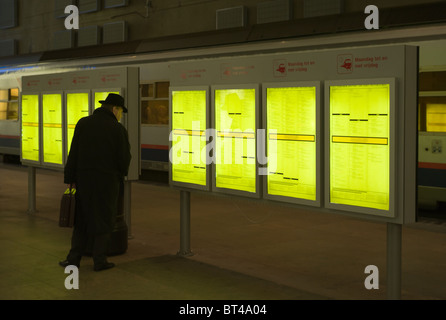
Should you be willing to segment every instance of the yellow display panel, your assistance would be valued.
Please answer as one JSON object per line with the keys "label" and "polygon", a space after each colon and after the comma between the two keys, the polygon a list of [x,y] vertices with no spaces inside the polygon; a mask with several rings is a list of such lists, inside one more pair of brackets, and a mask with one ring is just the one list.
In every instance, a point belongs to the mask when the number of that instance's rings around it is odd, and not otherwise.
{"label": "yellow display panel", "polygon": [[330,168],[330,202],[340,204],[384,210],[389,210],[390,188],[390,151],[389,147],[390,135],[390,84],[371,84],[369,85],[346,85],[330,87]]}
{"label": "yellow display panel", "polygon": [[426,132],[446,132],[446,104],[439,104],[428,103],[426,106]]}
{"label": "yellow display panel", "polygon": [[63,149],[62,138],[63,134],[62,127],[62,94],[42,94],[43,130],[43,161],[46,163],[58,164],[59,165],[63,163]]}
{"label": "yellow display panel", "polygon": [[308,200],[316,200],[316,87],[284,87],[282,88],[267,88],[266,112],[267,116],[267,135],[268,165],[267,188],[268,194]]}
{"label": "yellow display panel", "polygon": [[74,134],[75,127],[77,123],[81,118],[89,115],[89,93],[67,93],[66,97],[67,123],[67,138],[66,142],[67,150],[67,154],[69,153],[72,139]]}
{"label": "yellow display panel", "polygon": [[217,133],[215,147],[216,151],[215,182],[216,187],[249,192],[253,193],[257,193],[256,182],[256,140],[255,136],[256,128],[256,89],[217,89],[214,94],[215,112],[215,128]]}
{"label": "yellow display panel", "polygon": [[110,91],[108,92],[95,92],[94,95],[94,109],[96,109],[102,106],[101,102],[100,104],[99,101],[107,100],[106,99],[108,95],[108,94],[112,93],[116,94],[120,94],[120,92],[118,91]]}
{"label": "yellow display panel", "polygon": [[172,163],[172,181],[201,185],[205,187],[207,182],[206,171],[206,158],[201,157],[201,152],[205,150],[206,146],[205,132],[206,128],[207,90],[175,91],[173,90],[171,95],[172,111],[172,153],[171,157]]}
{"label": "yellow display panel", "polygon": [[39,161],[39,95],[27,94],[22,96],[22,111],[21,109],[22,118],[21,147],[22,159],[26,160],[35,161]]}

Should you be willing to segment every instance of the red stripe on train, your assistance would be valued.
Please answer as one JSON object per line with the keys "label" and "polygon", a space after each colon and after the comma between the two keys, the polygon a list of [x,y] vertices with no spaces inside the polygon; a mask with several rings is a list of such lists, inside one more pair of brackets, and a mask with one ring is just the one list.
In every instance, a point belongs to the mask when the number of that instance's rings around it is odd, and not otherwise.
{"label": "red stripe on train", "polygon": [[440,163],[435,163],[423,162],[419,162],[418,165],[419,168],[423,168],[434,169],[446,170],[446,164]]}
{"label": "red stripe on train", "polygon": [[164,150],[168,150],[169,148],[169,146],[165,145],[155,145],[145,144],[141,144],[141,148],[148,149],[153,149]]}
{"label": "red stripe on train", "polygon": [[16,136],[4,135],[0,135],[0,138],[11,139],[13,139],[20,140],[20,136]]}

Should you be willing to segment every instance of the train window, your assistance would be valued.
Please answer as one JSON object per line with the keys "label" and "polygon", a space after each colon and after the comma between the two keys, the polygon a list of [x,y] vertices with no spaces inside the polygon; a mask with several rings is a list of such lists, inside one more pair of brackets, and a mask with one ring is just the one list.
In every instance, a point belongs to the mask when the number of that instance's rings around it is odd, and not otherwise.
{"label": "train window", "polygon": [[10,90],[10,100],[18,100],[18,88],[13,88],[11,89]]}
{"label": "train window", "polygon": [[169,94],[169,82],[156,82],[156,89],[155,94],[156,92],[156,98],[168,98]]}
{"label": "train window", "polygon": [[13,88],[11,89],[0,89],[0,120],[18,120],[18,88]]}
{"label": "train window", "polygon": [[419,91],[445,91],[446,89],[446,71],[434,71],[432,72],[421,72],[419,75]]}
{"label": "train window", "polygon": [[443,104],[437,103],[426,103],[426,131],[431,132],[446,132],[446,100]]}
{"label": "train window", "polygon": [[420,92],[418,108],[418,114],[419,112],[418,121],[418,131],[437,132],[446,132],[446,92]]}
{"label": "train window", "polygon": [[169,121],[169,89],[170,83],[166,81],[158,81],[154,82],[140,83],[141,101],[141,123],[148,125],[168,125]]}
{"label": "train window", "polygon": [[141,101],[142,111],[142,124],[168,124],[168,120],[169,116],[168,111],[168,100],[152,100],[148,101]]}
{"label": "train window", "polygon": [[141,97],[149,97],[153,98],[153,89],[154,85],[152,84],[141,84]]}
{"label": "train window", "polygon": [[6,120],[7,110],[7,102],[0,102],[0,120]]}
{"label": "train window", "polygon": [[436,132],[446,132],[446,71],[436,71],[434,72],[421,72],[419,78],[419,125],[419,131]]}

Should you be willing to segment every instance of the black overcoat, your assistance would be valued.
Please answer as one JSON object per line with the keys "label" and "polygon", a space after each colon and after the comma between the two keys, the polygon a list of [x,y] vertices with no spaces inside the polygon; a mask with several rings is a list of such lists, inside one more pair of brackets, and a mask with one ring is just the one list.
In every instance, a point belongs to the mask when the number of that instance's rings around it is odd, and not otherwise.
{"label": "black overcoat", "polygon": [[64,172],[64,183],[76,183],[76,212],[75,227],[84,228],[90,234],[100,234],[112,232],[114,224],[116,221],[118,196],[123,179],[127,175],[131,157],[127,130],[117,120],[113,113],[101,106],[91,115],[80,119],[76,125],[69,154]]}

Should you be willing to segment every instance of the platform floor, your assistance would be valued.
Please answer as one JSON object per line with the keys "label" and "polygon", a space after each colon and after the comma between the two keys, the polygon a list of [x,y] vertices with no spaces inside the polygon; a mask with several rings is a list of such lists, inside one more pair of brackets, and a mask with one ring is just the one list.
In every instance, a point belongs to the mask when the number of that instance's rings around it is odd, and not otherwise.
{"label": "platform floor", "polygon": [[[60,197],[66,187],[61,173],[37,168],[37,213],[28,215],[27,178],[27,167],[1,163],[0,171],[0,299],[14,300],[67,299],[194,300],[386,300],[386,224],[365,221],[344,216],[300,210],[293,208],[259,203],[251,200],[191,193],[191,248],[194,256],[182,257],[177,255],[180,244],[179,192],[165,185],[140,181],[132,183],[131,237],[126,253],[109,258],[117,267],[106,271],[94,272],[92,259],[88,257],[82,259],[78,290],[67,290],[64,285],[67,275],[57,263],[67,255],[72,230],[58,227],[58,213]],[[403,228],[402,263],[402,300],[446,300],[446,226],[436,222],[423,221]],[[379,270],[379,289],[366,290],[364,283],[367,276],[364,272],[367,265],[376,265]]]}

